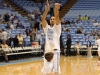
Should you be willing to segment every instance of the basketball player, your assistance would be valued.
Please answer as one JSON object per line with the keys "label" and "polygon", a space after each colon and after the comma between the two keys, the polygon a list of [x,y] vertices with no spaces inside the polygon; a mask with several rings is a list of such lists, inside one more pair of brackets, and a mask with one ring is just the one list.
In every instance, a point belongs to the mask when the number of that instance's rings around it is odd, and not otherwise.
{"label": "basketball player", "polygon": [[[48,1],[49,0],[47,0],[46,5],[47,6],[42,16],[42,25],[44,32],[46,36],[45,39],[46,37],[45,44],[45,52],[48,52],[50,48],[50,43],[53,43],[54,45],[53,50],[56,49],[58,50],[56,51],[59,51],[58,55],[56,60],[57,60],[58,63],[57,64],[59,67],[60,57],[60,40],[61,30],[61,26],[59,16],[59,10],[61,5],[59,3],[55,3],[54,8],[54,17],[53,15],[50,19],[50,24],[49,26],[46,20],[46,17],[50,7]],[[60,69],[58,66],[57,71],[59,71],[60,74]],[[46,62],[44,58],[44,66]],[[55,58],[54,59],[55,61]]]}
{"label": "basketball player", "polygon": [[98,55],[99,57],[98,62],[98,66],[100,66],[100,35],[99,37],[96,41],[96,45],[98,46]]}

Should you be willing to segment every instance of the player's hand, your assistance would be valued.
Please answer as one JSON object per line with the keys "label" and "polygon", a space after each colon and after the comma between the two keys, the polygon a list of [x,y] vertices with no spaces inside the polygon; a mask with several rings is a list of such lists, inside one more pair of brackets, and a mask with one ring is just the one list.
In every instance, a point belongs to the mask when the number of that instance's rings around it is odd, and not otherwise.
{"label": "player's hand", "polygon": [[59,3],[55,3],[55,7],[56,9],[60,9],[61,4]]}
{"label": "player's hand", "polygon": [[46,2],[47,9],[51,8],[50,7],[48,0]]}

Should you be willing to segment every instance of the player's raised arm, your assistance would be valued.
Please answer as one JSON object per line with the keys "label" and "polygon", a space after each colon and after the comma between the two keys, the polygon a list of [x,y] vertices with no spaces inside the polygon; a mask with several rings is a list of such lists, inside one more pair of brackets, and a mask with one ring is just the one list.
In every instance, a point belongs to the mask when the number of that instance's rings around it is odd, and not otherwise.
{"label": "player's raised arm", "polygon": [[61,24],[60,23],[59,12],[59,11],[61,4],[57,3],[55,3],[54,8],[54,13],[56,24],[57,25]]}
{"label": "player's raised arm", "polygon": [[42,16],[42,27],[46,27],[47,22],[46,19],[47,14],[49,10],[49,6],[50,8],[48,1],[48,0],[46,2],[46,8]]}

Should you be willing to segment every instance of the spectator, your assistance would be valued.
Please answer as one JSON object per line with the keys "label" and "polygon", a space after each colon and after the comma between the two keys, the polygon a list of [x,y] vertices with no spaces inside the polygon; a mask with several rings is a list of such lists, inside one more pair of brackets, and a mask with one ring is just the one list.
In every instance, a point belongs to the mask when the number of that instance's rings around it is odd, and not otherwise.
{"label": "spectator", "polygon": [[35,19],[38,20],[36,19],[40,18],[41,13],[38,9],[35,14]]}
{"label": "spectator", "polygon": [[25,31],[27,36],[29,36],[30,32],[31,34],[31,29],[30,31],[29,26],[28,28],[27,26]]}
{"label": "spectator", "polygon": [[11,29],[15,29],[15,25],[13,21],[12,24],[10,26]]}
{"label": "spectator", "polygon": [[7,12],[4,16],[4,19],[5,23],[9,23],[10,16],[9,16]]}
{"label": "spectator", "polygon": [[86,42],[88,40],[88,36],[87,33],[84,33],[83,38]]}
{"label": "spectator", "polygon": [[37,11],[38,16],[42,15],[41,14],[40,10],[37,10]]}
{"label": "spectator", "polygon": [[34,28],[33,28],[30,34],[29,33],[30,37],[30,38],[32,42],[35,41],[36,32]]}
{"label": "spectator", "polygon": [[17,36],[18,38],[18,35],[16,35],[13,40],[14,44],[14,47],[18,47],[18,43],[19,43]]}
{"label": "spectator", "polygon": [[35,24],[35,29],[39,29],[37,30],[41,29],[39,28],[40,22],[37,20]]}
{"label": "spectator", "polygon": [[18,19],[18,17],[15,13],[14,18]]}
{"label": "spectator", "polygon": [[100,36],[100,31],[99,29],[97,35]]}
{"label": "spectator", "polygon": [[30,21],[32,19],[31,14],[32,13],[28,13],[27,16]]}
{"label": "spectator", "polygon": [[69,24],[72,26],[76,25],[75,24],[75,22],[73,21]]}
{"label": "spectator", "polygon": [[10,16],[10,20],[11,20],[15,17],[14,16],[12,13]]}
{"label": "spectator", "polygon": [[93,58],[91,51],[91,45],[92,47],[90,37],[88,37],[88,42],[87,46],[88,48],[88,52],[87,57],[91,58],[92,56]]}
{"label": "spectator", "polygon": [[92,32],[89,37],[90,37],[90,40],[93,40],[94,39],[94,35],[93,37]]}
{"label": "spectator", "polygon": [[70,35],[69,34],[67,39],[66,46],[67,44],[66,56],[71,56],[71,43],[72,43]]}
{"label": "spectator", "polygon": [[2,42],[2,30],[0,28],[0,45]]}
{"label": "spectator", "polygon": [[69,27],[67,30],[67,34],[70,35],[71,34],[70,29]]}
{"label": "spectator", "polygon": [[26,44],[26,40],[24,40],[28,37],[27,36],[25,32],[22,32],[23,41],[23,45],[25,48]]}
{"label": "spectator", "polygon": [[10,47],[14,47],[14,40],[11,34],[10,37],[8,40],[8,44]]}
{"label": "spectator", "polygon": [[82,34],[82,32],[80,28],[79,27],[76,33],[78,34]]}
{"label": "spectator", "polygon": [[23,23],[18,23],[16,27],[16,29],[25,29],[24,25],[21,24]]}
{"label": "spectator", "polygon": [[63,31],[66,32],[67,31],[67,27],[65,26],[64,25]]}
{"label": "spectator", "polygon": [[10,24],[8,22],[6,28],[6,29],[10,28]]}
{"label": "spectator", "polygon": [[23,45],[23,38],[20,32],[17,38],[18,38],[18,47],[22,47]]}
{"label": "spectator", "polygon": [[9,46],[7,45],[5,40],[3,40],[2,45],[1,43],[2,48],[9,48]]}
{"label": "spectator", "polygon": [[88,21],[89,20],[87,15],[85,15],[83,19],[84,21]]}
{"label": "spectator", "polygon": [[74,47],[74,48],[77,52],[77,55],[80,55],[79,50],[80,52],[81,47],[81,43],[80,45],[79,41],[77,41]]}
{"label": "spectator", "polygon": [[12,29],[8,28],[7,29],[8,36],[12,35],[11,34],[11,30]]}
{"label": "spectator", "polygon": [[6,41],[8,37],[8,33],[6,31],[5,32],[3,28],[2,33],[2,40],[5,40]]}
{"label": "spectator", "polygon": [[78,21],[82,21],[82,16],[80,15],[79,14]]}
{"label": "spectator", "polygon": [[3,22],[3,18],[1,14],[0,15],[0,24],[4,23]]}
{"label": "spectator", "polygon": [[3,18],[5,18],[5,14],[3,14],[2,17],[4,23],[5,23],[5,19]]}
{"label": "spectator", "polygon": [[77,19],[75,25],[78,27],[82,26],[81,25],[78,21]]}
{"label": "spectator", "polygon": [[11,8],[11,6],[7,3],[6,2],[6,7],[9,8]]}
{"label": "spectator", "polygon": [[95,33],[95,37],[94,35],[95,39],[99,38],[97,33],[96,35]]}
{"label": "spectator", "polygon": [[97,26],[100,25],[97,21],[98,20],[94,20],[93,25],[93,26]]}
{"label": "spectator", "polygon": [[61,19],[61,24],[66,24],[66,21],[63,19]]}
{"label": "spectator", "polygon": [[14,17],[12,20],[14,24],[18,24],[18,19]]}
{"label": "spectator", "polygon": [[82,34],[86,33],[86,31],[83,27],[80,29],[82,32]]}
{"label": "spectator", "polygon": [[66,20],[66,24],[70,25],[70,21]]}
{"label": "spectator", "polygon": [[[4,56],[6,62],[8,62],[8,58],[5,51],[1,49],[0,51],[0,55]],[[2,45],[0,43],[0,48],[1,48],[5,46],[3,44],[5,44],[4,42]]]}
{"label": "spectator", "polygon": [[34,15],[36,14],[36,10],[33,11]]}
{"label": "spectator", "polygon": [[96,30],[93,30],[92,35],[95,36],[97,34]]}
{"label": "spectator", "polygon": [[39,31],[37,31],[35,39],[35,41],[39,42],[40,45],[42,42],[42,36]]}
{"label": "spectator", "polygon": [[32,21],[33,20],[35,20],[35,15],[33,11],[31,14]]}

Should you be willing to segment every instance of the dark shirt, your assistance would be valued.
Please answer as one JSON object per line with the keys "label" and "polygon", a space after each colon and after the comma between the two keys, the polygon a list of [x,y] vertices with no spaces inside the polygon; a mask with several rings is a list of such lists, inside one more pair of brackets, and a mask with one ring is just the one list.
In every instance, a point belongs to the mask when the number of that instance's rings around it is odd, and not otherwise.
{"label": "dark shirt", "polygon": [[13,40],[14,42],[14,47],[18,47],[18,42],[19,44],[18,39],[16,36]]}
{"label": "dark shirt", "polygon": [[39,31],[39,24],[41,23],[37,22],[35,24],[35,30],[37,28]]}
{"label": "dark shirt", "polygon": [[16,28],[19,29],[24,29],[26,28],[22,25],[17,24]]}
{"label": "dark shirt", "polygon": [[14,42],[14,38],[9,38],[8,41],[8,46],[11,46],[11,42],[15,43]]}
{"label": "dark shirt", "polygon": [[6,14],[4,17],[5,22],[9,21],[10,16]]}
{"label": "dark shirt", "polygon": [[83,33],[79,30],[77,30],[77,34],[80,34]]}
{"label": "dark shirt", "polygon": [[66,43],[67,47],[71,47],[71,41],[72,43],[71,38],[68,38]]}
{"label": "dark shirt", "polygon": [[31,30],[30,29],[26,29],[25,31],[27,36],[31,33]]}

